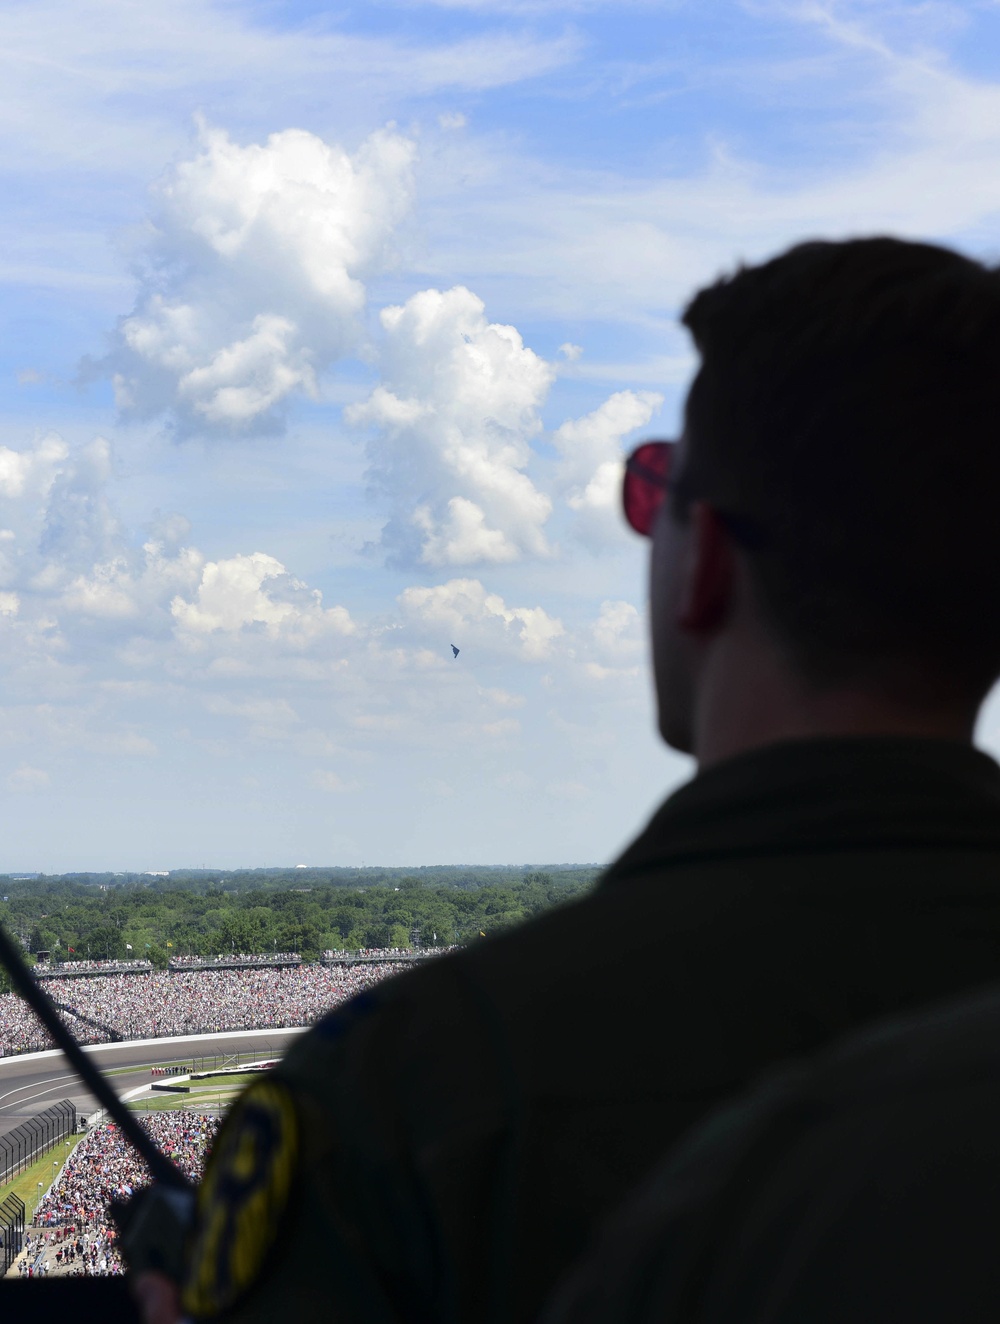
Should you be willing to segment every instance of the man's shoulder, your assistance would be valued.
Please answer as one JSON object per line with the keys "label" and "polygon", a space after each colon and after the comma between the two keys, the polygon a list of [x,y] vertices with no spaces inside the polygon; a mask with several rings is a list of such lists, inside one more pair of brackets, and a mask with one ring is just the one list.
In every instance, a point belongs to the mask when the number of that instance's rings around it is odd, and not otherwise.
{"label": "man's shoulder", "polygon": [[332,1009],[292,1046],[282,1064],[284,1074],[308,1073],[335,1059],[342,1065],[347,1056],[390,1054],[397,1063],[401,1055],[427,1051],[429,1038],[440,1044],[463,1044],[463,1055],[501,1004],[528,999],[536,1003],[545,990],[579,969],[589,949],[592,955],[599,949],[609,907],[614,902],[599,890],[505,931],[479,938],[474,944],[450,953],[423,959],[417,967],[383,980]]}
{"label": "man's shoulder", "polygon": [[[466,1066],[477,1043],[495,1040],[496,1033],[517,1034],[521,1021],[535,1027],[573,1008],[608,1007],[616,990],[634,992],[661,969],[676,941],[690,947],[698,931],[706,941],[721,903],[708,898],[729,886],[734,876],[730,865],[705,865],[692,871],[679,865],[667,870],[651,868],[625,882],[606,886],[602,882],[583,897],[561,905],[512,928],[480,938],[461,950],[422,961],[418,967],[387,979],[330,1011],[288,1051],[282,1069],[297,1074],[356,1069],[375,1070],[378,1060],[390,1059],[399,1070],[428,1056],[448,1056],[458,1049]],[[711,874],[719,874],[718,887],[713,888]]]}

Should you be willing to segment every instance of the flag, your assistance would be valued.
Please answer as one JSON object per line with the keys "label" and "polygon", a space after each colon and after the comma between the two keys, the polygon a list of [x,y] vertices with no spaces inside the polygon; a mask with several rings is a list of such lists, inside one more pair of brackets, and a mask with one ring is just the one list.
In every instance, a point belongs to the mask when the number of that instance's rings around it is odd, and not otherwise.
{"label": "flag", "polygon": [[68,951],[75,954],[76,950],[76,949],[70,946],[69,945],[68,950]]}
{"label": "flag", "polygon": [[133,950],[132,945],[130,944],[126,944],[126,949],[130,951]]}
{"label": "flag", "polygon": [[480,930],[480,936],[486,936],[484,931]]}
{"label": "flag", "polygon": [[167,942],[166,945],[167,947],[171,947],[173,946],[172,942]]}

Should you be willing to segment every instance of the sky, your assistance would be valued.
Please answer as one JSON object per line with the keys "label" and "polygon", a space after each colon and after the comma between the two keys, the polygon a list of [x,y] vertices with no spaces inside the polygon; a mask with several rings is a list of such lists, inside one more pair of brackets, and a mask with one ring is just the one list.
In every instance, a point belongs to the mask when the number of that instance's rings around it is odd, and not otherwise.
{"label": "sky", "polygon": [[[677,316],[700,285],[806,237],[891,233],[942,240],[981,258],[1000,261],[1000,3],[868,0],[396,0],[341,4],[184,0],[7,0],[0,8],[0,754],[0,871],[149,870],[196,866],[606,863],[693,769],[656,738],[646,639],[646,549],[617,511],[622,454],[643,435],[674,436],[695,359]],[[1000,702],[989,702],[979,741],[1000,751]]]}

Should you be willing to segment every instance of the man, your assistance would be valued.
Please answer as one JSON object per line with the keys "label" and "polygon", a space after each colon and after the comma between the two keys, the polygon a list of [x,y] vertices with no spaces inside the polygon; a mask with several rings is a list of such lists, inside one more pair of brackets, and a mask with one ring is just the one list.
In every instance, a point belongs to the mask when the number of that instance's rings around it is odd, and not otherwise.
{"label": "man", "polygon": [[544,1324],[734,1324],[738,1321],[823,1324],[937,1324],[948,1319],[991,1324],[1000,1316],[1000,1267],[997,1256],[997,1194],[1000,1189],[1000,986],[995,984],[974,996],[898,1021],[881,1022],[806,1063],[787,1069],[698,1126],[608,1222],[594,1251],[558,1293]]}
{"label": "man", "polygon": [[[816,1049],[878,1014],[907,1009],[1000,975],[1000,767],[970,745],[977,711],[1000,669],[1000,444],[1000,281],[994,272],[938,247],[875,239],[803,245],[698,294],[684,315],[703,359],[687,401],[683,441],[642,447],[630,463],[624,497],[633,526],[652,535],[650,613],[660,730],[669,744],[696,756],[698,776],[670,798],[587,899],[380,987],[336,1011],[299,1040],[270,1078],[250,1088],[222,1132],[200,1192],[180,1306],[194,1318],[330,1320],[530,1321],[600,1219],[684,1129],[775,1061]],[[139,1280],[149,1321],[172,1318],[177,1306],[162,1278]]]}

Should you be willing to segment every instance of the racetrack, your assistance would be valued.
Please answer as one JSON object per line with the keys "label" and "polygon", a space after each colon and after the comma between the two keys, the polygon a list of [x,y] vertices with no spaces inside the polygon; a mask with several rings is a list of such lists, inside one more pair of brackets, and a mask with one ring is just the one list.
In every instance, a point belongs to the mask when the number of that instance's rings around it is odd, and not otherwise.
{"label": "racetrack", "polygon": [[[118,1072],[123,1068],[178,1062],[186,1059],[252,1052],[266,1052],[268,1056],[279,1057],[301,1031],[293,1029],[269,1029],[258,1031],[228,1032],[125,1043],[92,1045],[84,1049],[104,1071]],[[92,1096],[80,1083],[59,1051],[0,1059],[0,1135],[11,1130],[30,1116],[63,1099],[71,1099],[85,1116],[98,1108]],[[131,1091],[156,1079],[149,1070],[110,1075],[109,1079],[119,1093]]]}

